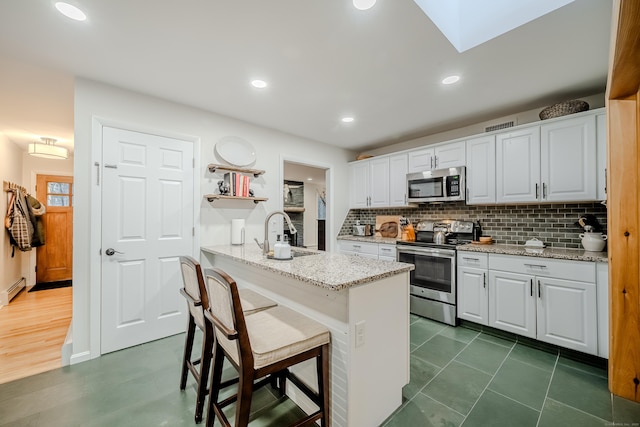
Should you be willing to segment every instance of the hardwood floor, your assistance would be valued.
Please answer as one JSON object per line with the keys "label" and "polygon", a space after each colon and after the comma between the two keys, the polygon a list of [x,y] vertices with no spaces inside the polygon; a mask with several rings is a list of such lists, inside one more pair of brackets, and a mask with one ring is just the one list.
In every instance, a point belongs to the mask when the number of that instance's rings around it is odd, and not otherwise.
{"label": "hardwood floor", "polygon": [[10,381],[61,367],[61,348],[67,333],[70,324],[72,313],[72,287],[38,291],[29,293],[24,289],[12,300],[10,304],[0,309],[0,384],[6,383]]}

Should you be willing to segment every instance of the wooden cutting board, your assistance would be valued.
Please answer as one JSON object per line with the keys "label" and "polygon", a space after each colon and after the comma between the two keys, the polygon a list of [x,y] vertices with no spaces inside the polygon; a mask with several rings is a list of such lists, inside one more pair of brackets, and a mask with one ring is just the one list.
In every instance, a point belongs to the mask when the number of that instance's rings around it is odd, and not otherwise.
{"label": "wooden cutting board", "polygon": [[401,234],[400,220],[400,216],[380,215],[382,216],[376,216],[376,225],[375,236],[384,237],[399,238]]}

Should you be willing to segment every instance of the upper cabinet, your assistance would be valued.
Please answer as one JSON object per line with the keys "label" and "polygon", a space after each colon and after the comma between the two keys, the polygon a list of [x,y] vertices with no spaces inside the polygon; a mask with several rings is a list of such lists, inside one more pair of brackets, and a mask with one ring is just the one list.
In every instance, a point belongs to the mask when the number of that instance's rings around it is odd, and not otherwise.
{"label": "upper cabinet", "polygon": [[533,127],[496,135],[496,177],[497,203],[547,202],[592,201],[597,199],[596,156],[596,120],[593,114],[559,120]]}
{"label": "upper cabinet", "polygon": [[354,209],[365,208],[369,207],[370,199],[370,195],[369,191],[370,185],[370,173],[369,169],[370,165],[370,161],[366,160],[352,163],[349,164],[349,177],[350,199],[350,208]]}
{"label": "upper cabinet", "polygon": [[579,201],[596,200],[596,190],[597,186],[596,167],[596,120],[594,115],[580,117],[563,120],[541,125],[541,200],[550,202],[567,201]]}
{"label": "upper cabinet", "polygon": [[385,207],[389,206],[389,157],[376,158],[356,162],[349,164],[350,188],[350,207],[354,209],[378,207]]}
{"label": "upper cabinet", "polygon": [[408,172],[408,156],[405,152],[401,154],[393,155],[389,157],[389,206],[402,207],[407,206],[407,185],[406,176]]}
{"label": "upper cabinet", "polygon": [[425,148],[408,152],[408,173],[412,173],[444,168],[465,166],[465,141],[458,141],[456,142],[448,143],[429,148]]}
{"label": "upper cabinet", "polygon": [[495,145],[495,135],[489,135],[471,139],[466,142],[466,179],[467,191],[466,198],[467,204],[492,204],[496,202],[496,168]]}
{"label": "upper cabinet", "polygon": [[606,113],[596,115],[597,161],[596,160],[597,168],[597,200],[604,201],[607,199],[606,188],[607,154],[607,142],[606,119]]}
{"label": "upper cabinet", "polygon": [[511,132],[496,135],[496,202],[501,203],[532,202],[539,201],[540,189],[540,132],[539,127],[535,126]]}

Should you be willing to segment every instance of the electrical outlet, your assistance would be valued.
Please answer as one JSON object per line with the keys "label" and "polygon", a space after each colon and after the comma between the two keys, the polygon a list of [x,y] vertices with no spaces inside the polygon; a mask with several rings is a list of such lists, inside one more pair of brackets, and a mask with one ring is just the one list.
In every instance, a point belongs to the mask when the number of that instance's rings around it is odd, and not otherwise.
{"label": "electrical outlet", "polygon": [[355,325],[355,346],[358,347],[364,345],[365,341],[365,320],[358,322]]}

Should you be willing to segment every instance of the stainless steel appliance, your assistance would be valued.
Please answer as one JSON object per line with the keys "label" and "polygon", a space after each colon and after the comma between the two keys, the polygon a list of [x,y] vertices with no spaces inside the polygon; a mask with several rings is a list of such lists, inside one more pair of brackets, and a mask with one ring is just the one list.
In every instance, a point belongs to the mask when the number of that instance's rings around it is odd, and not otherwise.
{"label": "stainless steel appliance", "polygon": [[410,274],[410,309],[411,313],[452,325],[456,325],[456,246],[472,242],[473,222],[446,220],[439,221],[424,221],[416,224],[416,242],[400,241],[396,243],[397,261],[411,263],[416,267]]}
{"label": "stainless steel appliance", "polygon": [[407,186],[408,202],[413,203],[426,203],[465,200],[465,187],[466,171],[465,167],[458,167],[456,168],[451,168],[407,174]]}

